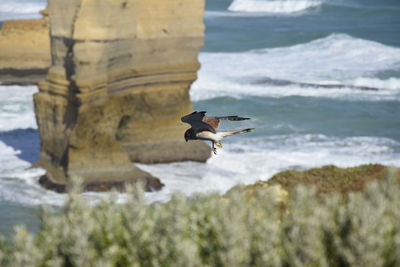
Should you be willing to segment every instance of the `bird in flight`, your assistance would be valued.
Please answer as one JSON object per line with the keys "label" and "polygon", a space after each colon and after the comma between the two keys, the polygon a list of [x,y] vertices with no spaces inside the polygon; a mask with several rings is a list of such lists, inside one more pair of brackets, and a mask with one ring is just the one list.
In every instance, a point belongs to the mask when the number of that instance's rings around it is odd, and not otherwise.
{"label": "bird in flight", "polygon": [[191,126],[184,134],[185,141],[192,140],[202,140],[211,141],[212,145],[212,152],[216,155],[216,150],[215,145],[222,149],[221,139],[225,137],[236,134],[247,132],[254,130],[254,128],[249,128],[237,130],[218,131],[216,130],[219,126],[221,120],[240,121],[244,120],[248,120],[251,118],[247,118],[235,116],[211,117],[206,117],[205,115],[206,111],[196,112],[183,116],[181,119],[182,122],[190,124]]}

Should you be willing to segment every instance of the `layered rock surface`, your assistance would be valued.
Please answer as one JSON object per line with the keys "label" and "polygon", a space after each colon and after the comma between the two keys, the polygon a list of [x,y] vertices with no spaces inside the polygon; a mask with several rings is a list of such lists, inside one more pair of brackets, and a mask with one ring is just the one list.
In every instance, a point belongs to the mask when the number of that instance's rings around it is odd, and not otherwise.
{"label": "layered rock surface", "polygon": [[9,84],[33,84],[37,83],[46,76],[47,71],[51,61],[50,52],[50,43],[48,29],[47,13],[45,11],[41,13],[45,16],[41,19],[21,20],[12,20],[6,21],[2,24],[0,34],[0,83]]}
{"label": "layered rock surface", "polygon": [[115,184],[140,180],[146,181],[149,189],[158,189],[162,185],[147,173],[132,165],[131,160],[145,163],[184,160],[205,161],[210,155],[210,149],[202,142],[184,142],[183,133],[187,127],[180,122],[180,117],[192,110],[188,91],[199,67],[197,56],[202,45],[204,30],[203,21],[204,0],[170,0],[166,1],[146,0],[49,0],[48,5],[50,16],[50,27],[52,63],[46,79],[39,84],[40,91],[34,97],[36,115],[41,137],[41,152],[39,164],[47,170],[47,178],[42,179],[43,184],[64,184],[72,177],[81,177],[86,184]]}

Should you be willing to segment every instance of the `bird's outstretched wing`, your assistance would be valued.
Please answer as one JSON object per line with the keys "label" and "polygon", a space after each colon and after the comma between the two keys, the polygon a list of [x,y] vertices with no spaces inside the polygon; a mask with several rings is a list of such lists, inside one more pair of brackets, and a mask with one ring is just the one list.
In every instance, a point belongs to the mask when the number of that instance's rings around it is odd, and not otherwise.
{"label": "bird's outstretched wing", "polygon": [[249,120],[250,118],[241,117],[237,116],[225,116],[221,117],[203,117],[202,121],[208,124],[214,128],[215,129],[217,129],[219,127],[221,119],[222,120],[238,121],[245,120]]}
{"label": "bird's outstretched wing", "polygon": [[181,119],[181,121],[187,123],[191,125],[194,130],[194,131],[198,132],[207,130],[208,131],[212,131],[210,132],[216,133],[215,129],[209,124],[203,121],[206,112],[204,111],[198,112],[196,111],[192,113],[184,116]]}
{"label": "bird's outstretched wing", "polygon": [[195,131],[199,131],[208,130],[214,133],[216,132],[215,129],[219,128],[220,122],[221,120],[240,121],[245,120],[249,120],[250,118],[241,117],[237,116],[233,116],[211,117],[206,117],[205,115],[206,111],[196,112],[198,111],[196,111],[192,113],[187,115],[186,115],[181,118],[181,121],[187,123],[191,125]]}
{"label": "bird's outstretched wing", "polygon": [[190,124],[194,121],[202,121],[202,120],[205,116],[206,111],[202,111],[200,112],[194,111],[194,112],[184,116],[181,119],[181,121],[186,123]]}

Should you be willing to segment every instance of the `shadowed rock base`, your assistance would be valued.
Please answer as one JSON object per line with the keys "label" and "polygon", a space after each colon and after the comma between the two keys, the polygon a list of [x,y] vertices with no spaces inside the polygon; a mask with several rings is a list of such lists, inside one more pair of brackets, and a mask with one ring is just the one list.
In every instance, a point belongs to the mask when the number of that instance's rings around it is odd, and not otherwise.
{"label": "shadowed rock base", "polygon": [[[137,181],[105,181],[101,182],[100,181],[96,182],[88,183],[82,185],[82,191],[99,192],[104,192],[112,190],[115,190],[119,192],[125,192],[128,186],[134,185]],[[39,178],[39,184],[46,188],[46,189],[54,191],[58,193],[67,193],[68,186],[64,184],[60,184],[53,182],[48,176],[44,175]],[[161,190],[164,185],[160,181],[159,179],[152,177],[148,177],[142,180],[144,186],[144,190],[149,192]]]}
{"label": "shadowed rock base", "polygon": [[49,68],[40,68],[22,69],[6,68],[2,68],[4,69],[0,69],[0,80],[1,84],[6,85],[23,85],[36,84],[46,76],[48,69]]}

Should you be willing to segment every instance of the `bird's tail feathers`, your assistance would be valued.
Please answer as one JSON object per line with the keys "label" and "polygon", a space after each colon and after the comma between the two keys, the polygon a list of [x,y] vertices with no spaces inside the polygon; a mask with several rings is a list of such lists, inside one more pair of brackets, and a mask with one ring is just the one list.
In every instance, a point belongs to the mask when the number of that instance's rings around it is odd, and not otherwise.
{"label": "bird's tail feathers", "polygon": [[250,118],[241,117],[237,116],[225,116],[221,117],[215,117],[220,120],[225,120],[236,121],[249,120]]}
{"label": "bird's tail feathers", "polygon": [[221,139],[227,136],[233,135],[241,133],[250,132],[254,130],[256,128],[248,128],[244,129],[236,130],[220,131],[216,133],[221,136]]}

